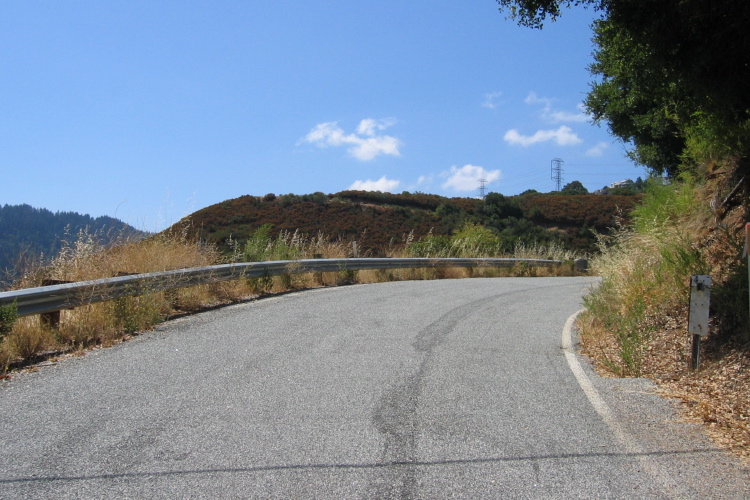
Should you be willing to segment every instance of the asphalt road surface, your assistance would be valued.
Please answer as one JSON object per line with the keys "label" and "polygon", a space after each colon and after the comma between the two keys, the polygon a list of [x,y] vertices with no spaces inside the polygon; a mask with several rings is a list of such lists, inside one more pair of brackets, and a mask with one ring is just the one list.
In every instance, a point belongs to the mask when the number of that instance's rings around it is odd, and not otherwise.
{"label": "asphalt road surface", "polygon": [[736,460],[718,450],[695,426],[680,422],[669,403],[656,396],[647,381],[598,378],[570,347],[563,330],[594,280],[589,278],[487,278],[375,284],[305,291],[224,308],[169,322],[128,342],[40,368],[36,373],[18,375],[0,385],[0,498],[333,498],[337,499],[440,498],[749,498],[750,475]]}

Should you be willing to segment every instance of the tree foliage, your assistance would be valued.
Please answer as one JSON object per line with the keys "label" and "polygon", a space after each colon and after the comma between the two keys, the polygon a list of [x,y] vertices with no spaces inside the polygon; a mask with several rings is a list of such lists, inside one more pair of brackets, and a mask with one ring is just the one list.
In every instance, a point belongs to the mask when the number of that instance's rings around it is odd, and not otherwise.
{"label": "tree foliage", "polygon": [[517,21],[520,25],[535,28],[542,28],[546,20],[555,21],[561,14],[563,8],[581,5],[593,5],[599,9],[606,0],[498,0],[502,10],[506,10],[511,18]]}
{"label": "tree foliage", "polygon": [[93,217],[72,212],[52,212],[43,208],[35,208],[28,205],[6,205],[0,206],[0,282],[5,278],[5,274],[24,264],[25,258],[33,261],[41,257],[52,258],[60,248],[65,237],[73,237],[81,230],[85,229],[98,236],[103,245],[115,240],[146,235],[117,219],[105,216]]}
{"label": "tree foliage", "polygon": [[575,180],[565,185],[562,190],[561,194],[573,195],[588,194],[588,191],[583,184],[579,181]]}
{"label": "tree foliage", "polygon": [[726,156],[745,157],[750,139],[750,38],[746,33],[750,20],[750,3],[745,0],[724,0],[709,2],[701,0],[498,0],[499,6],[521,25],[541,28],[546,20],[555,20],[565,7],[580,5],[591,7],[602,13],[602,18],[594,22],[595,62],[589,69],[597,78],[586,100],[586,106],[597,121],[606,122],[613,134],[632,146],[631,158],[658,173],[674,174],[687,157],[708,156]]}

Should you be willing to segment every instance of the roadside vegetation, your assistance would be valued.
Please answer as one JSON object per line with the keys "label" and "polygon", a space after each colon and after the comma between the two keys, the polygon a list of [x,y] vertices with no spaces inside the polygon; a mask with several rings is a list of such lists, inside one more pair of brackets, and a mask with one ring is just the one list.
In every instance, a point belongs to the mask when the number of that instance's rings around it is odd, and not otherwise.
{"label": "roadside vegetation", "polygon": [[18,278],[13,272],[21,269],[37,261],[45,261],[58,253],[66,234],[73,233],[74,236],[80,229],[87,228],[99,237],[100,243],[104,245],[119,239],[144,237],[146,233],[139,231],[117,219],[105,216],[93,217],[72,212],[53,212],[43,208],[34,208],[28,205],[6,205],[0,205],[0,290],[6,284]]}
{"label": "roadside vegetation", "polygon": [[[125,297],[61,312],[61,321],[58,327],[43,324],[38,316],[16,318],[12,305],[0,309],[0,375],[35,362],[82,352],[93,347],[112,345],[153,326],[171,317],[225,304],[254,299],[264,295],[315,287],[403,280],[474,277],[567,275],[574,273],[572,264],[551,268],[539,268],[520,265],[513,268],[492,268],[404,269],[295,274],[220,282],[152,293],[136,297]],[[218,252],[217,247],[193,236],[192,226],[186,225],[179,231],[171,231],[138,241],[124,240],[113,246],[104,246],[98,236],[83,230],[71,241],[65,241],[60,252],[49,265],[28,271],[13,285],[14,289],[35,287],[53,283],[80,281],[233,262],[371,256],[360,250],[356,240],[330,239],[320,233],[313,235],[284,231],[274,234],[270,225],[262,225],[244,241],[231,240],[227,253]],[[513,252],[504,252],[500,237],[488,228],[467,223],[452,236],[415,238],[412,234],[404,234],[400,244],[391,246],[386,257],[520,257],[573,261],[577,256],[559,245],[525,244],[520,241]]]}
{"label": "roadside vegetation", "polygon": [[[605,232],[613,224],[616,213],[626,217],[641,195],[635,187],[626,193],[617,191],[607,194],[588,194],[579,181],[572,181],[559,192],[541,193],[531,190],[516,196],[506,196],[492,191],[483,198],[450,198],[422,193],[402,193],[398,194],[358,191],[345,191],[328,195],[317,193],[310,195],[270,194],[260,197],[247,195],[217,203],[191,214],[189,218],[199,237],[215,245],[224,253],[235,240],[244,241],[263,224],[272,224],[271,234],[275,236],[282,232],[312,234],[322,231],[329,239],[356,240],[361,249],[375,255],[386,255],[392,247],[404,244],[402,236],[408,234],[418,239],[427,235],[449,237],[467,222],[488,228],[499,238],[504,253],[512,253],[519,240],[526,244],[554,244],[581,253],[590,253],[596,250],[596,232]],[[183,227],[180,221],[175,227]]]}
{"label": "roadside vegetation", "polygon": [[[748,320],[748,262],[742,256],[744,241],[744,207],[735,203],[731,209],[722,204],[734,186],[721,178],[698,182],[693,177],[685,176],[671,186],[651,184],[642,205],[634,210],[632,224],[618,228],[611,236],[601,238],[601,253],[592,259],[592,271],[602,277],[601,285],[584,300],[587,310],[579,319],[578,326],[583,350],[601,371],[616,376],[648,377],[657,382],[664,395],[678,399],[687,417],[705,425],[718,442],[749,459],[750,455],[750,327]],[[690,276],[705,273],[712,277],[710,334],[702,339],[701,368],[694,372],[690,367],[692,339],[687,330]]]}
{"label": "roadside vegetation", "polygon": [[[672,179],[672,186],[651,183],[640,207],[633,211],[631,224],[624,223],[609,237],[599,239],[600,255],[592,265],[602,276],[601,286],[585,300],[589,311],[578,321],[584,349],[601,369],[618,376],[647,376],[657,381],[666,393],[680,398],[689,416],[703,423],[727,446],[750,457],[750,336],[748,317],[748,268],[742,256],[745,223],[750,215],[750,38],[745,35],[750,18],[750,3],[737,0],[706,1],[698,0],[497,0],[502,11],[521,25],[537,29],[563,15],[567,7],[589,7],[599,15],[593,23],[594,61],[589,67],[593,80],[583,106],[596,123],[604,124],[625,146],[628,157],[654,174]],[[691,338],[687,333],[689,277],[694,274],[708,274],[712,277],[710,334],[704,339],[700,371],[688,371]]]}

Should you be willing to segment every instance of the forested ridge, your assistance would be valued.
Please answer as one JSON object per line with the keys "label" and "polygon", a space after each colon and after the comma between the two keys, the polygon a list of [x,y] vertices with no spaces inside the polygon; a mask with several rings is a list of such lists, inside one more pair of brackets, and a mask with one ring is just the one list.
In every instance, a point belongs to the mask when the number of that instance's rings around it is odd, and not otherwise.
{"label": "forested ridge", "polygon": [[93,217],[72,212],[53,212],[44,208],[34,208],[27,204],[17,205],[4,204],[0,208],[0,280],[4,279],[7,272],[19,266],[42,257],[50,258],[58,252],[65,239],[75,241],[78,231],[86,230],[95,235],[103,242],[117,238],[137,236],[143,233],[115,218],[105,216]]}

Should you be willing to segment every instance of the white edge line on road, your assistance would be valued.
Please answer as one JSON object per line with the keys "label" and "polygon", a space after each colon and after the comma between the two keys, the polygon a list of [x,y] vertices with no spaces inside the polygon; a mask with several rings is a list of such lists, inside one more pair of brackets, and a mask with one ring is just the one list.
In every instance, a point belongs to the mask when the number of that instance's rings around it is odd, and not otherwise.
{"label": "white edge line on road", "polygon": [[586,374],[577,358],[573,347],[572,338],[572,334],[573,326],[579,314],[585,311],[582,309],[570,316],[564,325],[562,337],[562,346],[565,356],[570,367],[580,386],[596,411],[613,432],[618,440],[625,446],[627,451],[631,453],[638,453],[642,451],[622,429],[614,418],[610,409],[601,397],[589,378]]}
{"label": "white edge line on road", "polygon": [[562,347],[567,361],[580,386],[595,410],[610,429],[615,437],[625,449],[626,453],[635,455],[643,465],[644,469],[652,476],[663,493],[669,498],[685,498],[682,490],[662,467],[651,457],[645,454],[645,451],[631,435],[625,431],[614,416],[610,408],[601,397],[579,362],[573,346],[572,333],[576,319],[586,309],[581,309],[569,317],[563,328],[562,337]]}

